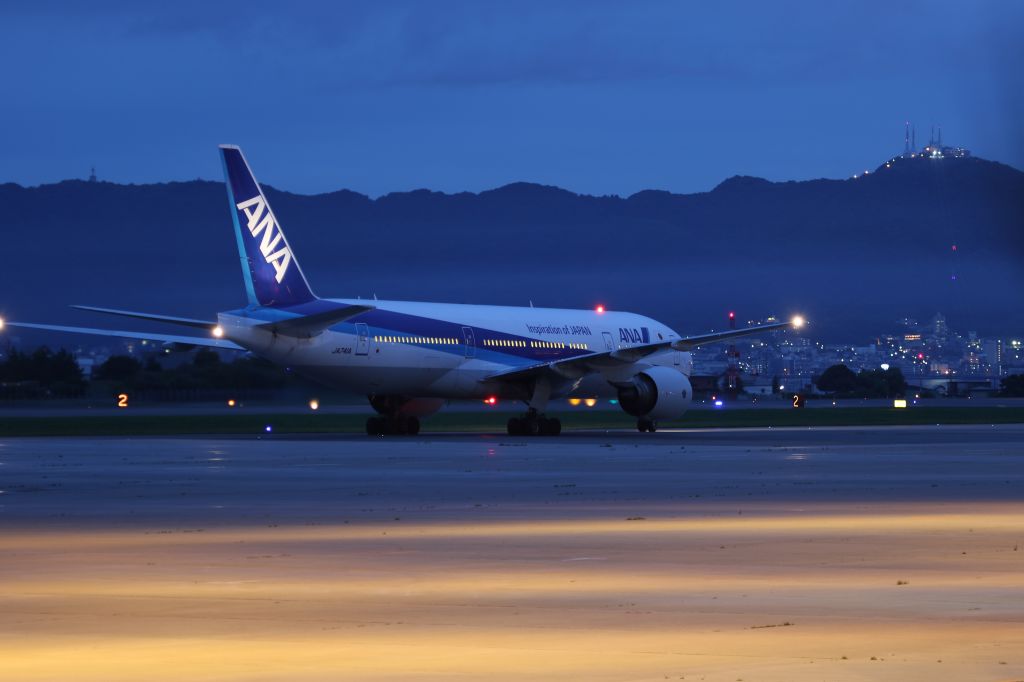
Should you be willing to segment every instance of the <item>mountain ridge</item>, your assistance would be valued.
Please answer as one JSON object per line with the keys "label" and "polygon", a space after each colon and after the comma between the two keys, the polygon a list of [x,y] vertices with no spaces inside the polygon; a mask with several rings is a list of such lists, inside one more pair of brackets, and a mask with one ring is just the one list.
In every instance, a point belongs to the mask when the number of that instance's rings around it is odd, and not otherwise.
{"label": "mountain ridge", "polygon": [[[902,159],[857,178],[774,182],[741,174],[724,180],[710,191],[687,194],[647,189],[627,196],[579,194],[553,186],[519,181],[481,192],[447,193],[423,189],[372,197],[346,189],[308,196],[266,186],[266,192],[315,291],[324,295],[402,298],[584,307],[599,301],[649,314],[689,332],[720,324],[722,310],[737,308],[750,319],[799,310],[819,320],[822,333],[869,334],[898,318],[944,311],[956,327],[984,329],[1001,325],[1024,330],[1024,312],[1012,290],[1024,283],[1024,173],[1005,164],[977,159]],[[244,303],[222,182],[201,180],[138,184],[68,180],[29,188],[11,182],[0,185],[8,251],[19,255],[0,270],[0,315],[68,320],[69,289],[95,303],[203,315]]]}

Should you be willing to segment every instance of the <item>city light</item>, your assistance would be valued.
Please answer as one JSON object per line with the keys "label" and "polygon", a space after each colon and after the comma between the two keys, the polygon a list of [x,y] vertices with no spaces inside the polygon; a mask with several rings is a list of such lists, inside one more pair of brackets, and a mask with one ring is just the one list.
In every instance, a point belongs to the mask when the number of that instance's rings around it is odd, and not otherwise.
{"label": "city light", "polygon": [[498,400],[496,396],[490,396],[483,400],[484,404],[490,405],[492,406],[497,404]]}
{"label": "city light", "polygon": [[907,407],[907,401],[904,399],[894,399],[893,407],[895,408],[902,409]]}
{"label": "city light", "polygon": [[215,338],[222,338],[224,335],[224,329],[219,325],[217,325],[212,328],[211,333]]}
{"label": "city light", "polygon": [[264,431],[267,433],[271,433],[273,429],[272,430],[272,426],[268,424],[264,427]]}
{"label": "city light", "polygon": [[311,399],[308,404],[310,409],[314,411],[318,410],[319,408],[319,401],[316,399]]}
{"label": "city light", "polygon": [[723,401],[719,399],[714,401],[714,405],[717,409],[723,406]]}
{"label": "city light", "polygon": [[1,332],[4,328],[4,325],[5,323],[3,318],[0,318],[0,330]]}
{"label": "city light", "polygon": [[568,401],[571,406],[578,406],[581,404],[582,400],[579,398],[572,398],[568,399]]}
{"label": "city light", "polygon": [[236,400],[232,398],[227,400],[227,405],[230,409],[236,406]]}
{"label": "city light", "polygon": [[584,400],[584,404],[588,407],[593,407],[597,404],[597,400],[593,398],[588,398]]}
{"label": "city light", "polygon": [[791,324],[794,329],[798,329],[804,326],[806,322],[802,316],[797,315],[792,318]]}

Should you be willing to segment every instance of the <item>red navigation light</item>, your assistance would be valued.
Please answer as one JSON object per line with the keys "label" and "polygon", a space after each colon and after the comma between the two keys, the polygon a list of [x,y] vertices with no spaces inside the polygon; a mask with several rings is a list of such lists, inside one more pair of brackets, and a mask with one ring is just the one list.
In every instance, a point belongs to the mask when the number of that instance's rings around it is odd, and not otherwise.
{"label": "red navigation light", "polygon": [[485,399],[484,398],[484,403],[488,405],[496,405],[498,401],[496,396],[490,396]]}
{"label": "red navigation light", "polygon": [[918,353],[917,357],[919,358],[917,359],[924,359],[924,354],[922,353]]}
{"label": "red navigation light", "polygon": [[731,311],[728,314],[728,316],[730,320],[735,318],[735,312]]}
{"label": "red navigation light", "polygon": [[598,304],[595,309],[597,313],[602,314],[605,312],[605,306],[602,304]]}

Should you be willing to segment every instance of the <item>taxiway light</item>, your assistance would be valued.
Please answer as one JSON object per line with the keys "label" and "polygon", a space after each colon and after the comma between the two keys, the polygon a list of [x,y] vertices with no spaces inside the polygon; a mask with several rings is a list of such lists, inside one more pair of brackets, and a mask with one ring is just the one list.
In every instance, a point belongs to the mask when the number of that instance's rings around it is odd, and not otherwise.
{"label": "taxiway light", "polygon": [[595,311],[599,314],[603,314],[605,311],[605,306],[600,304],[596,306]]}
{"label": "taxiway light", "polygon": [[581,404],[582,400],[579,398],[570,398],[568,401],[570,405],[575,406],[577,406]]}
{"label": "taxiway light", "polygon": [[883,371],[887,371],[890,369],[890,365],[887,363],[883,363],[879,366]]}
{"label": "taxiway light", "polygon": [[496,396],[490,396],[485,399],[484,400],[483,402],[488,405],[496,405],[498,401]]}
{"label": "taxiway light", "polygon": [[212,328],[211,333],[215,338],[222,338],[224,335],[224,329],[219,325],[217,325]]}
{"label": "taxiway light", "polygon": [[792,318],[791,323],[794,329],[799,329],[805,325],[805,319],[801,316],[797,315]]}
{"label": "taxiway light", "polygon": [[735,312],[731,311],[730,311],[728,315],[728,318],[731,320],[735,318]]}
{"label": "taxiway light", "polygon": [[271,433],[273,429],[272,430],[272,426],[268,424],[264,427],[264,431],[267,433]]}
{"label": "taxiway light", "polygon": [[722,407],[723,405],[724,404],[722,400],[716,400],[714,401],[714,405],[717,409],[718,408]]}
{"label": "taxiway light", "polygon": [[907,408],[907,401],[904,399],[894,399],[893,406],[895,408]]}
{"label": "taxiway light", "polygon": [[309,401],[309,408],[314,411],[318,410],[319,408],[319,403],[317,399],[313,399]]}
{"label": "taxiway light", "polygon": [[584,404],[588,407],[593,407],[597,404],[597,400],[593,398],[588,398],[584,400]]}
{"label": "taxiway light", "polygon": [[228,399],[227,402],[227,406],[230,407],[235,407],[236,405],[236,400],[234,399]]}

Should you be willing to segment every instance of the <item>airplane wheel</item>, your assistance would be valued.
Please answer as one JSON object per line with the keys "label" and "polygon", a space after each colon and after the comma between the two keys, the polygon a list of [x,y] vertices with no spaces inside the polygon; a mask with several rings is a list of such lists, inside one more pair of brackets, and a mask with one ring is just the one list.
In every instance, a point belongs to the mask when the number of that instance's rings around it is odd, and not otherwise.
{"label": "airplane wheel", "polygon": [[541,424],[539,419],[535,418],[527,418],[522,420],[521,419],[524,435],[533,436],[539,435],[541,431]]}
{"label": "airplane wheel", "polygon": [[411,416],[407,418],[405,429],[406,434],[414,436],[418,434],[420,430],[420,423],[419,419],[415,416]]}
{"label": "airplane wheel", "polygon": [[515,417],[513,417],[508,420],[507,425],[507,429],[508,435],[515,436],[522,435],[521,420]]}
{"label": "airplane wheel", "polygon": [[561,423],[559,419],[555,418],[546,418],[541,421],[541,432],[543,435],[556,436],[560,434],[561,430]]}
{"label": "airplane wheel", "polygon": [[383,435],[384,431],[383,419],[378,417],[369,417],[366,422],[366,429],[367,435],[374,436],[378,436]]}
{"label": "airplane wheel", "polygon": [[638,431],[643,432],[650,432],[652,433],[656,431],[656,425],[654,421],[646,418],[638,419],[637,425]]}

